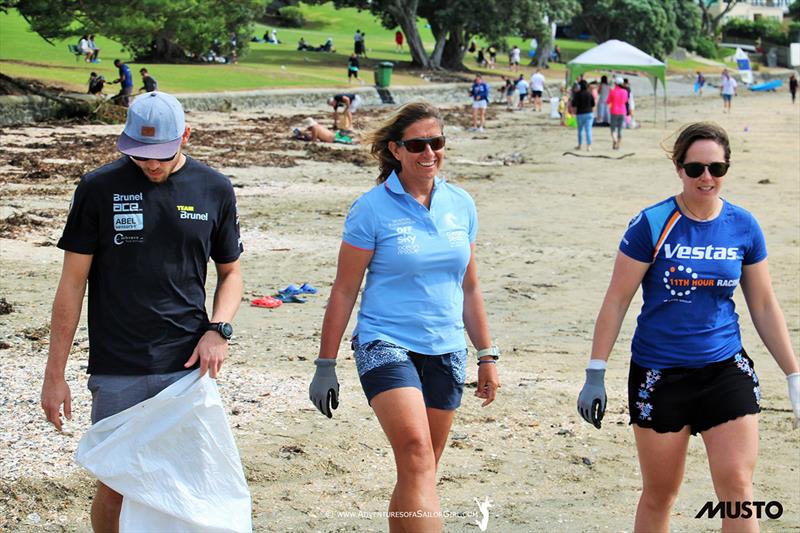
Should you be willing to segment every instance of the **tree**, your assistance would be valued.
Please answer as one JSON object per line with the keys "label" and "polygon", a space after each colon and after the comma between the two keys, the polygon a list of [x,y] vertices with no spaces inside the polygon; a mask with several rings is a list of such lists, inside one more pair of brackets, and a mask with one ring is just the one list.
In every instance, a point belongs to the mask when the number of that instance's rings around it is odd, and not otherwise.
{"label": "tree", "polygon": [[[201,55],[208,51],[216,38],[226,43],[231,35],[250,35],[250,22],[265,9],[261,0],[232,0],[225,2],[209,0],[127,0],[4,0],[2,6],[15,7],[29,23],[32,30],[47,40],[67,38],[84,34],[97,33],[118,41],[138,59],[184,60],[188,55]],[[238,38],[236,42],[246,45],[247,39]]]}
{"label": "tree", "polygon": [[727,13],[729,13],[739,2],[739,0],[725,0],[725,7],[716,15],[712,15],[711,11],[711,7],[716,4],[720,3],[720,0],[697,0],[697,2],[702,14],[702,24],[703,30],[709,37],[714,37],[717,33],[719,25]]}
{"label": "tree", "polygon": [[675,48],[680,34],[676,22],[675,0],[582,0],[583,11],[577,16],[599,43],[613,38],[626,41],[654,56],[663,59]]}
{"label": "tree", "polygon": [[[430,68],[431,64],[417,27],[417,13],[420,0],[334,0],[335,8],[354,7],[360,10],[370,11],[374,15],[382,20],[383,27],[393,28],[399,25],[405,36],[412,58],[412,65],[425,68]],[[314,4],[325,3],[330,0],[308,0],[307,3]]]}
{"label": "tree", "polygon": [[702,20],[702,13],[695,0],[675,0],[675,11],[677,24],[680,35],[678,42],[679,45],[692,50],[697,50],[697,39],[703,35]]}

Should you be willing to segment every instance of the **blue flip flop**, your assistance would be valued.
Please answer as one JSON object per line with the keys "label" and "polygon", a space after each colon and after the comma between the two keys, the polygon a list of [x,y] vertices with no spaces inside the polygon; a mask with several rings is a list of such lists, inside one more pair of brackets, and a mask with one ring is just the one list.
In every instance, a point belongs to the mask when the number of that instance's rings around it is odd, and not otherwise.
{"label": "blue flip flop", "polygon": [[307,299],[300,298],[295,294],[289,294],[280,292],[273,297],[284,303],[306,303]]}
{"label": "blue flip flop", "polygon": [[307,283],[303,283],[299,288],[299,290],[298,294],[316,294],[319,290]]}
{"label": "blue flip flop", "polygon": [[283,289],[278,291],[278,295],[286,295],[290,296],[295,295],[302,294],[303,292],[301,287],[298,287],[292,284]]}

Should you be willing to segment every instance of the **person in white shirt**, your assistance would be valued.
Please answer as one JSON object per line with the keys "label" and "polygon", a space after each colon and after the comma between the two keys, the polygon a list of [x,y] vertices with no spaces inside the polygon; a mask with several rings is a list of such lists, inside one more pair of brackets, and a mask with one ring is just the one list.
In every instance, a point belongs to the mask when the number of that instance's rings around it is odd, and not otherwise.
{"label": "person in white shirt", "polygon": [[542,111],[542,97],[544,89],[545,78],[541,72],[541,69],[537,69],[531,76],[531,83],[530,83],[532,94],[532,99],[534,111]]}
{"label": "person in white shirt", "polygon": [[85,57],[85,62],[92,62],[94,57],[94,53],[89,44],[88,35],[83,35],[78,44],[78,49]]}
{"label": "person in white shirt", "polygon": [[733,96],[737,95],[737,90],[738,84],[734,78],[730,76],[729,70],[724,69],[722,73],[720,92],[723,99],[723,112],[731,113],[731,104]]}

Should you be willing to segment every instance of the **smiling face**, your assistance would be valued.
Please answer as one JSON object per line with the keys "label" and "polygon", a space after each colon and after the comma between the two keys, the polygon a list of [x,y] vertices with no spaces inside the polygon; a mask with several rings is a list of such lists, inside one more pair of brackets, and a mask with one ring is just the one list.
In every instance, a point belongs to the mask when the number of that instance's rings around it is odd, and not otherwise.
{"label": "smiling face", "polygon": [[[683,183],[683,196],[692,206],[718,199],[724,177],[715,178],[710,174],[709,169],[705,168],[703,174],[697,178],[690,178],[682,167],[676,168],[679,177]],[[697,163],[708,164],[718,162],[726,162],[724,148],[714,140],[708,139],[700,139],[691,144],[686,153],[682,163]]]}
{"label": "smiling face", "polygon": [[[432,150],[430,145],[426,145],[425,150],[419,153],[409,152],[406,147],[398,147],[395,142],[389,142],[389,148],[396,159],[400,162],[402,170],[398,173],[400,178],[405,182],[418,180],[425,181],[432,181],[443,165],[446,149]],[[401,140],[438,137],[442,135],[442,129],[438,121],[434,118],[424,118],[414,123],[405,130]]]}

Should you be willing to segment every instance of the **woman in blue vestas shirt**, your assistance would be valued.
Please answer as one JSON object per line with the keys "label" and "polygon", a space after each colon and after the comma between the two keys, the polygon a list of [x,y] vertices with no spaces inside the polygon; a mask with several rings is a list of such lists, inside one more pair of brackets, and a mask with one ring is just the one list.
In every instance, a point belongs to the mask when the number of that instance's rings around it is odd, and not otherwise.
{"label": "woman in blue vestas shirt", "polygon": [[[741,284],[752,320],[765,345],[787,377],[795,421],[800,420],[800,372],[782,312],[772,289],[763,234],[751,213],[720,198],[719,193],[729,168],[730,148],[726,131],[712,123],[694,123],[681,130],[670,155],[683,186],[681,193],[642,211],[630,223],[619,247],[613,275],[595,326],[591,358],[586,373],[586,382],[577,401],[581,416],[599,429],[607,401],[603,381],[606,364],[631,300],[640,284],[644,301],[633,340],[628,389],[630,419],[636,440],[643,483],[635,521],[635,531],[668,532],[670,512],[681,484],[690,434],[702,434],[715,490],[719,502],[752,502],[752,480],[758,449],[759,382],[752,362],[743,349],[733,297],[734,289]],[[744,513],[738,518],[723,517],[723,530],[759,531],[755,513],[747,519]]]}
{"label": "woman in blue vestas shirt", "polygon": [[409,103],[398,110],[370,137],[371,151],[381,165],[377,185],[353,203],[346,219],[336,277],[324,318],[319,356],[309,393],[311,401],[329,418],[338,404],[338,383],[334,370],[339,346],[366,272],[366,280],[351,345],[364,392],[394,450],[398,478],[389,506],[391,531],[442,531],[441,513],[436,492],[436,472],[464,386],[467,354],[464,329],[478,351],[478,396],[485,406],[493,401],[499,384],[495,363],[500,352],[492,344],[477,275],[474,248],[477,226],[476,206],[468,194],[438,177],[446,153],[442,116],[436,108],[426,103]]}

